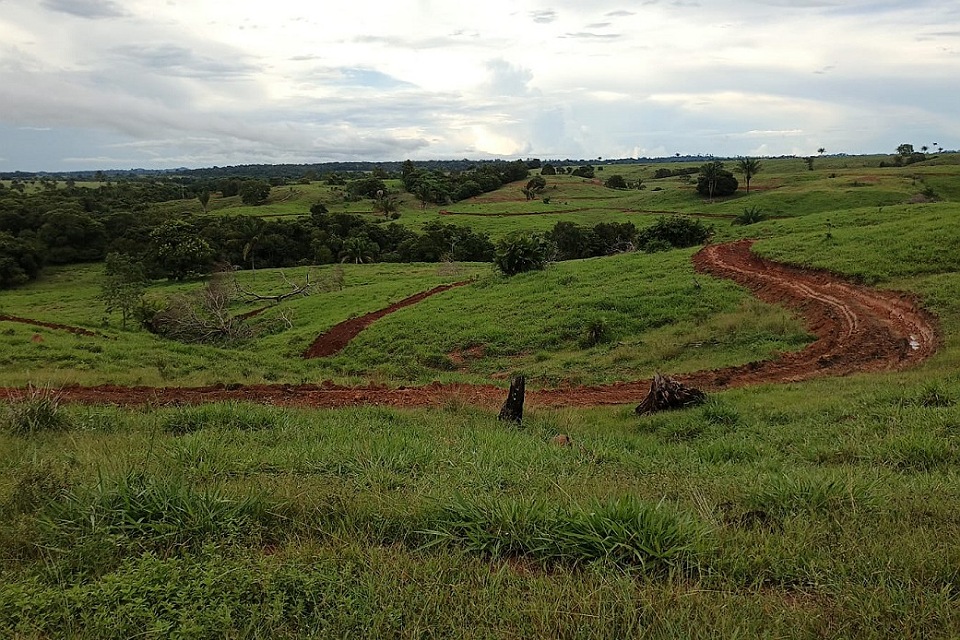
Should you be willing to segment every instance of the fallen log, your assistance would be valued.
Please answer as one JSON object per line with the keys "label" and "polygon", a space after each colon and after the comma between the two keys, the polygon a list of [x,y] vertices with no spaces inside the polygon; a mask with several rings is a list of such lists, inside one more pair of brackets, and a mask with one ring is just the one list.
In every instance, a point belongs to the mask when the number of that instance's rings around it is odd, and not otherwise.
{"label": "fallen log", "polygon": [[672,378],[656,373],[652,382],[650,390],[645,398],[635,409],[635,414],[644,415],[665,410],[684,408],[701,404],[706,401],[706,395],[698,389],[686,386]]}

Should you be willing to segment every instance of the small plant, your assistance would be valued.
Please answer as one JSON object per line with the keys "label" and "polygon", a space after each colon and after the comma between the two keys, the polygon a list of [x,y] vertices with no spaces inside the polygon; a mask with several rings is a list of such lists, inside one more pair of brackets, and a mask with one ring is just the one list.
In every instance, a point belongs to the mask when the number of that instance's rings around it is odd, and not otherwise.
{"label": "small plant", "polygon": [[579,345],[583,348],[590,348],[609,340],[608,324],[601,318],[595,318],[588,321],[585,326],[579,340]]}
{"label": "small plant", "polygon": [[733,225],[742,225],[744,226],[758,223],[767,219],[767,215],[758,206],[753,206],[744,209],[742,213],[736,216],[733,221]]}
{"label": "small plant", "polygon": [[61,405],[60,393],[47,387],[35,387],[31,386],[17,397],[13,398],[7,406],[3,420],[3,426],[6,431],[13,434],[22,436],[49,431],[60,431],[69,428],[70,422]]}

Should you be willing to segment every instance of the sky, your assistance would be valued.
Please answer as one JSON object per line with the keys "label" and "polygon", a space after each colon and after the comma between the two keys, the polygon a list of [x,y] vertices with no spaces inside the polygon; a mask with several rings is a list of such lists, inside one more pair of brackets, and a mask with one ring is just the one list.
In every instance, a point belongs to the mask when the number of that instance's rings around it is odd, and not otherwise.
{"label": "sky", "polygon": [[361,160],[524,158],[577,159],[686,155],[749,156],[814,155],[821,146],[828,153],[892,153],[900,143],[960,149],[960,0],[636,0],[353,0],[336,2],[293,0],[0,0],[0,171],[36,171],[193,167]]}

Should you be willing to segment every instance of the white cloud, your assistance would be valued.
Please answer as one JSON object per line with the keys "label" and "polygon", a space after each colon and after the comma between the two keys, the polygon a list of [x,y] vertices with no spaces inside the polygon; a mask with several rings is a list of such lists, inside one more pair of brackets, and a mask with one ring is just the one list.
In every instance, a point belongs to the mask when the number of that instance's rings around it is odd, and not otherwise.
{"label": "white cloud", "polygon": [[956,148],[960,130],[955,117],[960,69],[959,7],[934,0],[878,3],[871,0],[731,0],[726,3],[600,0],[489,0],[483,3],[448,3],[437,0],[353,1],[318,16],[293,0],[277,0],[268,7],[255,0],[234,0],[228,9],[213,0],[191,2],[44,0],[39,3],[4,3],[0,24],[0,142],[6,156],[0,169],[58,169],[86,160],[96,166],[170,166],[345,159],[387,159],[479,156],[602,157],[703,152],[721,154],[810,152],[820,146],[850,153],[889,150],[904,140],[937,140]]}

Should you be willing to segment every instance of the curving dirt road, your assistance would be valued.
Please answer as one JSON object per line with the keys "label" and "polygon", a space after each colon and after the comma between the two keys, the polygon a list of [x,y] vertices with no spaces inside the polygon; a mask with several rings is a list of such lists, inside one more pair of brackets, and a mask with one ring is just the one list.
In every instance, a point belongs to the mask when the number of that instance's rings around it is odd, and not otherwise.
{"label": "curving dirt road", "polygon": [[[693,257],[696,270],[736,281],[767,302],[786,305],[806,320],[809,331],[818,339],[800,352],[783,354],[772,360],[679,376],[681,380],[709,391],[761,383],[799,381],[822,376],[842,376],[857,372],[900,370],[920,362],[934,353],[939,344],[936,319],[920,307],[911,295],[860,286],[827,272],[794,267],[759,258],[750,251],[752,240],[707,246]],[[506,390],[491,385],[433,384],[420,387],[389,388],[377,386],[348,388],[326,383],[319,385],[289,385],[217,386],[200,388],[96,387],[65,387],[61,390],[63,401],[139,405],[191,404],[216,401],[251,401],[287,406],[332,407],[355,406],[429,406],[462,403],[492,407],[500,405]],[[534,390],[527,392],[527,404],[534,406],[586,406],[640,402],[650,388],[647,379],[601,386]],[[360,329],[388,311],[383,310],[352,320]],[[438,291],[434,290],[403,300],[398,306],[406,306]],[[18,389],[0,389],[0,397],[18,394]]]}

